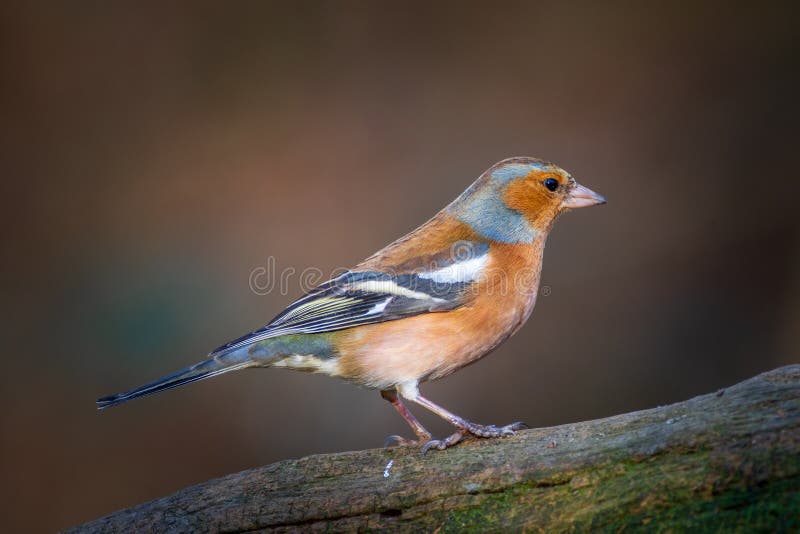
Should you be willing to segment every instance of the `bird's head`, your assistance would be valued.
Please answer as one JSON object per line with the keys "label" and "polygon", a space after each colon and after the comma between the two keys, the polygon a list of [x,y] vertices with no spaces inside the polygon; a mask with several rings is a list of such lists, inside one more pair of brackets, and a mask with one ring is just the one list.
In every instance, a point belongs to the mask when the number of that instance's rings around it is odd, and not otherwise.
{"label": "bird's head", "polygon": [[586,207],[607,202],[602,196],[577,183],[571,175],[557,166],[537,158],[516,157],[500,161],[491,167],[463,194],[448,208],[461,220],[469,224],[476,231],[485,237],[504,242],[530,242],[538,235],[546,235],[558,215],[570,209]]}
{"label": "bird's head", "polygon": [[541,231],[547,230],[559,214],[567,210],[606,203],[605,198],[591,190],[577,183],[571,175],[559,167],[544,161],[528,158],[514,158],[500,163],[493,168],[492,174],[505,178],[501,192],[504,202],[509,208],[522,214],[535,229]]}

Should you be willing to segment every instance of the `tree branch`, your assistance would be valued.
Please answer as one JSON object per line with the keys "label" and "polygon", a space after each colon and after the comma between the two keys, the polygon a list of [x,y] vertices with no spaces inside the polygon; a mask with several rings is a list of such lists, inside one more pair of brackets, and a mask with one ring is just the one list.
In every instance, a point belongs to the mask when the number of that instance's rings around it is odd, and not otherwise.
{"label": "tree branch", "polygon": [[73,531],[241,532],[257,530],[404,530],[446,532],[469,530],[624,530],[648,525],[671,530],[700,529],[723,531],[747,525],[747,530],[800,531],[800,364],[767,372],[727,389],[668,406],[593,421],[525,431],[507,439],[469,441],[447,451],[432,451],[424,458],[417,449],[383,449],[312,456],[277,463],[202,483],[171,495],[118,512],[77,527]]}

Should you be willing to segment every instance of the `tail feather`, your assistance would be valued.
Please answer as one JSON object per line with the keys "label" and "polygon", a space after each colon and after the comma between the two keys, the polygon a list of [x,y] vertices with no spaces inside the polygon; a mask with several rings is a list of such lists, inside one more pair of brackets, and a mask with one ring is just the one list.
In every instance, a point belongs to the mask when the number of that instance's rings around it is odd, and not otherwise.
{"label": "tail feather", "polygon": [[105,409],[131,400],[174,388],[197,381],[213,377],[221,374],[255,365],[254,361],[248,358],[236,358],[235,353],[224,355],[218,355],[179,371],[129,391],[101,398],[96,401],[97,409]]}

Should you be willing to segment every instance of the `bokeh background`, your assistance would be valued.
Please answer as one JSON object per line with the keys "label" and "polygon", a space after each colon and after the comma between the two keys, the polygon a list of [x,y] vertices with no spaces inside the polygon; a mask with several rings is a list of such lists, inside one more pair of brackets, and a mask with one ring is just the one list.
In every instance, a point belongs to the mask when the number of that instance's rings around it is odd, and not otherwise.
{"label": "bokeh background", "polygon": [[[794,3],[751,3],[750,7],[690,2],[608,4],[591,2],[465,3],[88,2],[4,3],[0,9],[2,197],[2,407],[0,411],[3,524],[10,531],[54,531],[226,473],[309,454],[376,447],[390,434],[409,430],[379,394],[324,377],[271,369],[237,373],[98,413],[93,399],[140,384],[198,360],[217,345],[264,323],[301,293],[299,278],[289,277],[287,291],[260,295],[250,290],[249,275],[274,257],[277,269],[314,267],[326,272],[351,265],[422,222],[457,195],[490,164],[509,155],[531,155],[553,160],[609,199],[608,206],[575,212],[560,219],[548,245],[542,282],[550,288],[524,329],[490,357],[424,390],[432,399],[477,422],[554,425],[652,407],[703,394],[800,358],[800,227],[798,221],[798,19]],[[416,410],[438,435],[449,430],[443,423]]]}

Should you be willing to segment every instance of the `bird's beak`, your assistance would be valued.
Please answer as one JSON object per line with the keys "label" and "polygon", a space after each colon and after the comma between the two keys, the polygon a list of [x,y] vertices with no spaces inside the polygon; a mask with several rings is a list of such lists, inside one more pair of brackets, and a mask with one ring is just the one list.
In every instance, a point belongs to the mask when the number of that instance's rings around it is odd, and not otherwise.
{"label": "bird's beak", "polygon": [[591,190],[586,187],[576,183],[568,195],[564,200],[561,205],[564,208],[580,208],[600,204],[604,204],[607,202],[605,198],[599,194]]}

